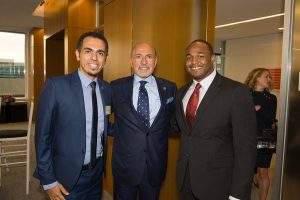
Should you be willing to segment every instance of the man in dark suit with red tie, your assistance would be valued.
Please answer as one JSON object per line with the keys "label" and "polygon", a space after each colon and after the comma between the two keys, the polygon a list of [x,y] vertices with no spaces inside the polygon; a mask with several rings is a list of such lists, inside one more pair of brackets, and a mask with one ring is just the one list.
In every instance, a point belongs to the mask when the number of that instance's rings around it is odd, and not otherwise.
{"label": "man in dark suit with red tie", "polygon": [[181,133],[179,158],[177,165],[177,180],[180,191],[181,200],[200,200],[204,199],[215,200],[235,199],[249,200],[250,198],[252,180],[256,158],[256,122],[254,106],[248,88],[242,84],[219,75],[214,67],[214,60],[215,58],[212,46],[207,42],[203,40],[194,40],[186,49],[186,57],[185,63],[187,72],[192,76],[193,81],[184,86],[178,91],[175,104],[176,110],[172,124],[173,130]]}
{"label": "man in dark suit with red tie", "polygon": [[112,163],[114,182],[114,200],[136,200],[137,198],[141,200],[158,200],[161,183],[165,177],[167,161],[168,137],[170,122],[174,106],[176,87],[174,83],[152,75],[157,63],[157,59],[156,50],[150,45],[146,43],[141,43],[134,46],[131,53],[131,64],[134,75],[116,80],[111,83],[113,94],[113,108],[115,116],[115,126],[113,150]]}

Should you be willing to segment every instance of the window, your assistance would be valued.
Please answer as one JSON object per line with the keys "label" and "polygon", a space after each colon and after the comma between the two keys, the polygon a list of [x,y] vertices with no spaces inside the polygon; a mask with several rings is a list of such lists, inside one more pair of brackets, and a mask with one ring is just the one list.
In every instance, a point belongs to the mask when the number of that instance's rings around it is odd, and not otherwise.
{"label": "window", "polygon": [[14,97],[25,97],[25,89],[26,88],[25,79],[25,34],[21,33],[2,32],[0,31],[0,88],[0,96],[10,95]]}

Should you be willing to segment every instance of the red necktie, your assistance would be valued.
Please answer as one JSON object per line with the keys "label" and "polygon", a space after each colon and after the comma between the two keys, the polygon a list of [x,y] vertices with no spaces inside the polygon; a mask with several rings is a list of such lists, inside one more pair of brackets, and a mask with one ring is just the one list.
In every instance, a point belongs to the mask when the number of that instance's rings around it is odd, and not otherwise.
{"label": "red necktie", "polygon": [[193,124],[195,117],[198,104],[199,100],[199,90],[201,86],[200,83],[197,83],[195,88],[188,102],[186,109],[186,117],[189,127],[191,128]]}

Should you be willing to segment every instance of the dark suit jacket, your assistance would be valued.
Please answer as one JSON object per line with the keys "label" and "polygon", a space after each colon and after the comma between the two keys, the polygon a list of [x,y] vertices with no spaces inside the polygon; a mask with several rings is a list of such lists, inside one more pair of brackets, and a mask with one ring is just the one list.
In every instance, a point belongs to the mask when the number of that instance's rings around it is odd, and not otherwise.
{"label": "dark suit jacket", "polygon": [[[35,138],[37,165],[34,176],[39,179],[42,185],[50,184],[55,181],[59,181],[69,192],[71,190],[79,178],[84,160],[86,145],[86,123],[83,92],[81,82],[77,71],[69,75],[59,77],[51,78],[46,81],[45,85],[40,97],[36,121]],[[111,92],[110,87],[105,81],[98,80],[103,106],[111,106]],[[107,126],[108,122],[107,115],[104,116],[104,155],[106,155]]]}
{"label": "dark suit jacket", "polygon": [[182,188],[187,166],[189,167],[190,179],[192,190],[198,199],[221,200],[228,199],[229,195],[243,200],[250,199],[251,185],[255,166],[256,156],[256,124],[255,111],[249,90],[244,85],[221,76],[217,74],[200,104],[196,114],[196,118],[193,127],[190,129],[187,123],[183,108],[182,100],[191,84],[191,83],[184,86],[178,91],[176,101],[176,119],[181,135],[181,140],[179,157],[177,167],[177,179],[180,190]]}
{"label": "dark suit jacket", "polygon": [[155,77],[157,84],[161,102],[161,107],[153,123],[149,129],[147,129],[140,120],[132,102],[133,82],[133,76],[113,81],[111,84],[113,93],[113,108],[115,116],[115,126],[112,164],[114,179],[129,185],[135,185],[139,184],[147,164],[148,176],[149,180],[152,185],[160,185],[165,176],[167,161],[168,135],[170,124],[170,119],[173,111],[175,99],[176,85],[166,80]]}

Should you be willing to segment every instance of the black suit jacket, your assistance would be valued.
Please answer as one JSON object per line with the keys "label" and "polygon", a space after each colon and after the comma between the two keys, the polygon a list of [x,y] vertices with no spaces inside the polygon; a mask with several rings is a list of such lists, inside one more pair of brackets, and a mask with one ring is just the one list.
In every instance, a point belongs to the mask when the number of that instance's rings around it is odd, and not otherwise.
{"label": "black suit jacket", "polygon": [[[58,180],[70,192],[77,181],[81,171],[84,160],[86,144],[86,123],[84,101],[81,81],[77,71],[73,73],[65,76],[51,78],[47,80],[40,97],[39,102],[36,121],[35,140],[37,166],[33,176],[39,179],[42,185],[46,185]],[[103,104],[103,110],[105,110],[105,106],[111,106],[111,90],[109,84],[103,81],[98,79],[99,86]],[[108,120],[107,115],[104,115],[104,163],[106,155],[106,145]]]}
{"label": "black suit jacket", "polygon": [[128,77],[113,81],[111,85],[113,93],[113,108],[115,116],[115,125],[114,140],[112,162],[112,166],[114,179],[122,182],[128,185],[138,185],[143,177],[144,169],[147,169],[149,181],[153,185],[160,185],[165,176],[167,161],[168,138],[168,134],[170,126],[170,119],[173,111],[175,99],[176,85],[166,80],[155,77],[157,84],[161,102],[161,107],[153,123],[149,129],[147,129],[140,120],[132,102],[133,82],[133,76]]}
{"label": "black suit jacket", "polygon": [[[196,118],[193,127],[190,129],[187,123],[183,108],[182,100],[191,84],[191,83],[184,86],[178,91],[176,101],[176,111],[175,116],[177,123],[177,127],[181,133],[181,140],[179,158],[177,166],[177,179],[179,187],[181,190],[184,180],[186,169],[189,166],[191,188],[198,199],[202,199],[219,200],[228,199],[229,195],[241,199],[250,199],[251,185],[255,166],[256,156],[256,124],[255,111],[249,90],[244,85],[221,76],[217,74],[200,104],[196,114]],[[173,120],[173,125],[176,125]]]}

